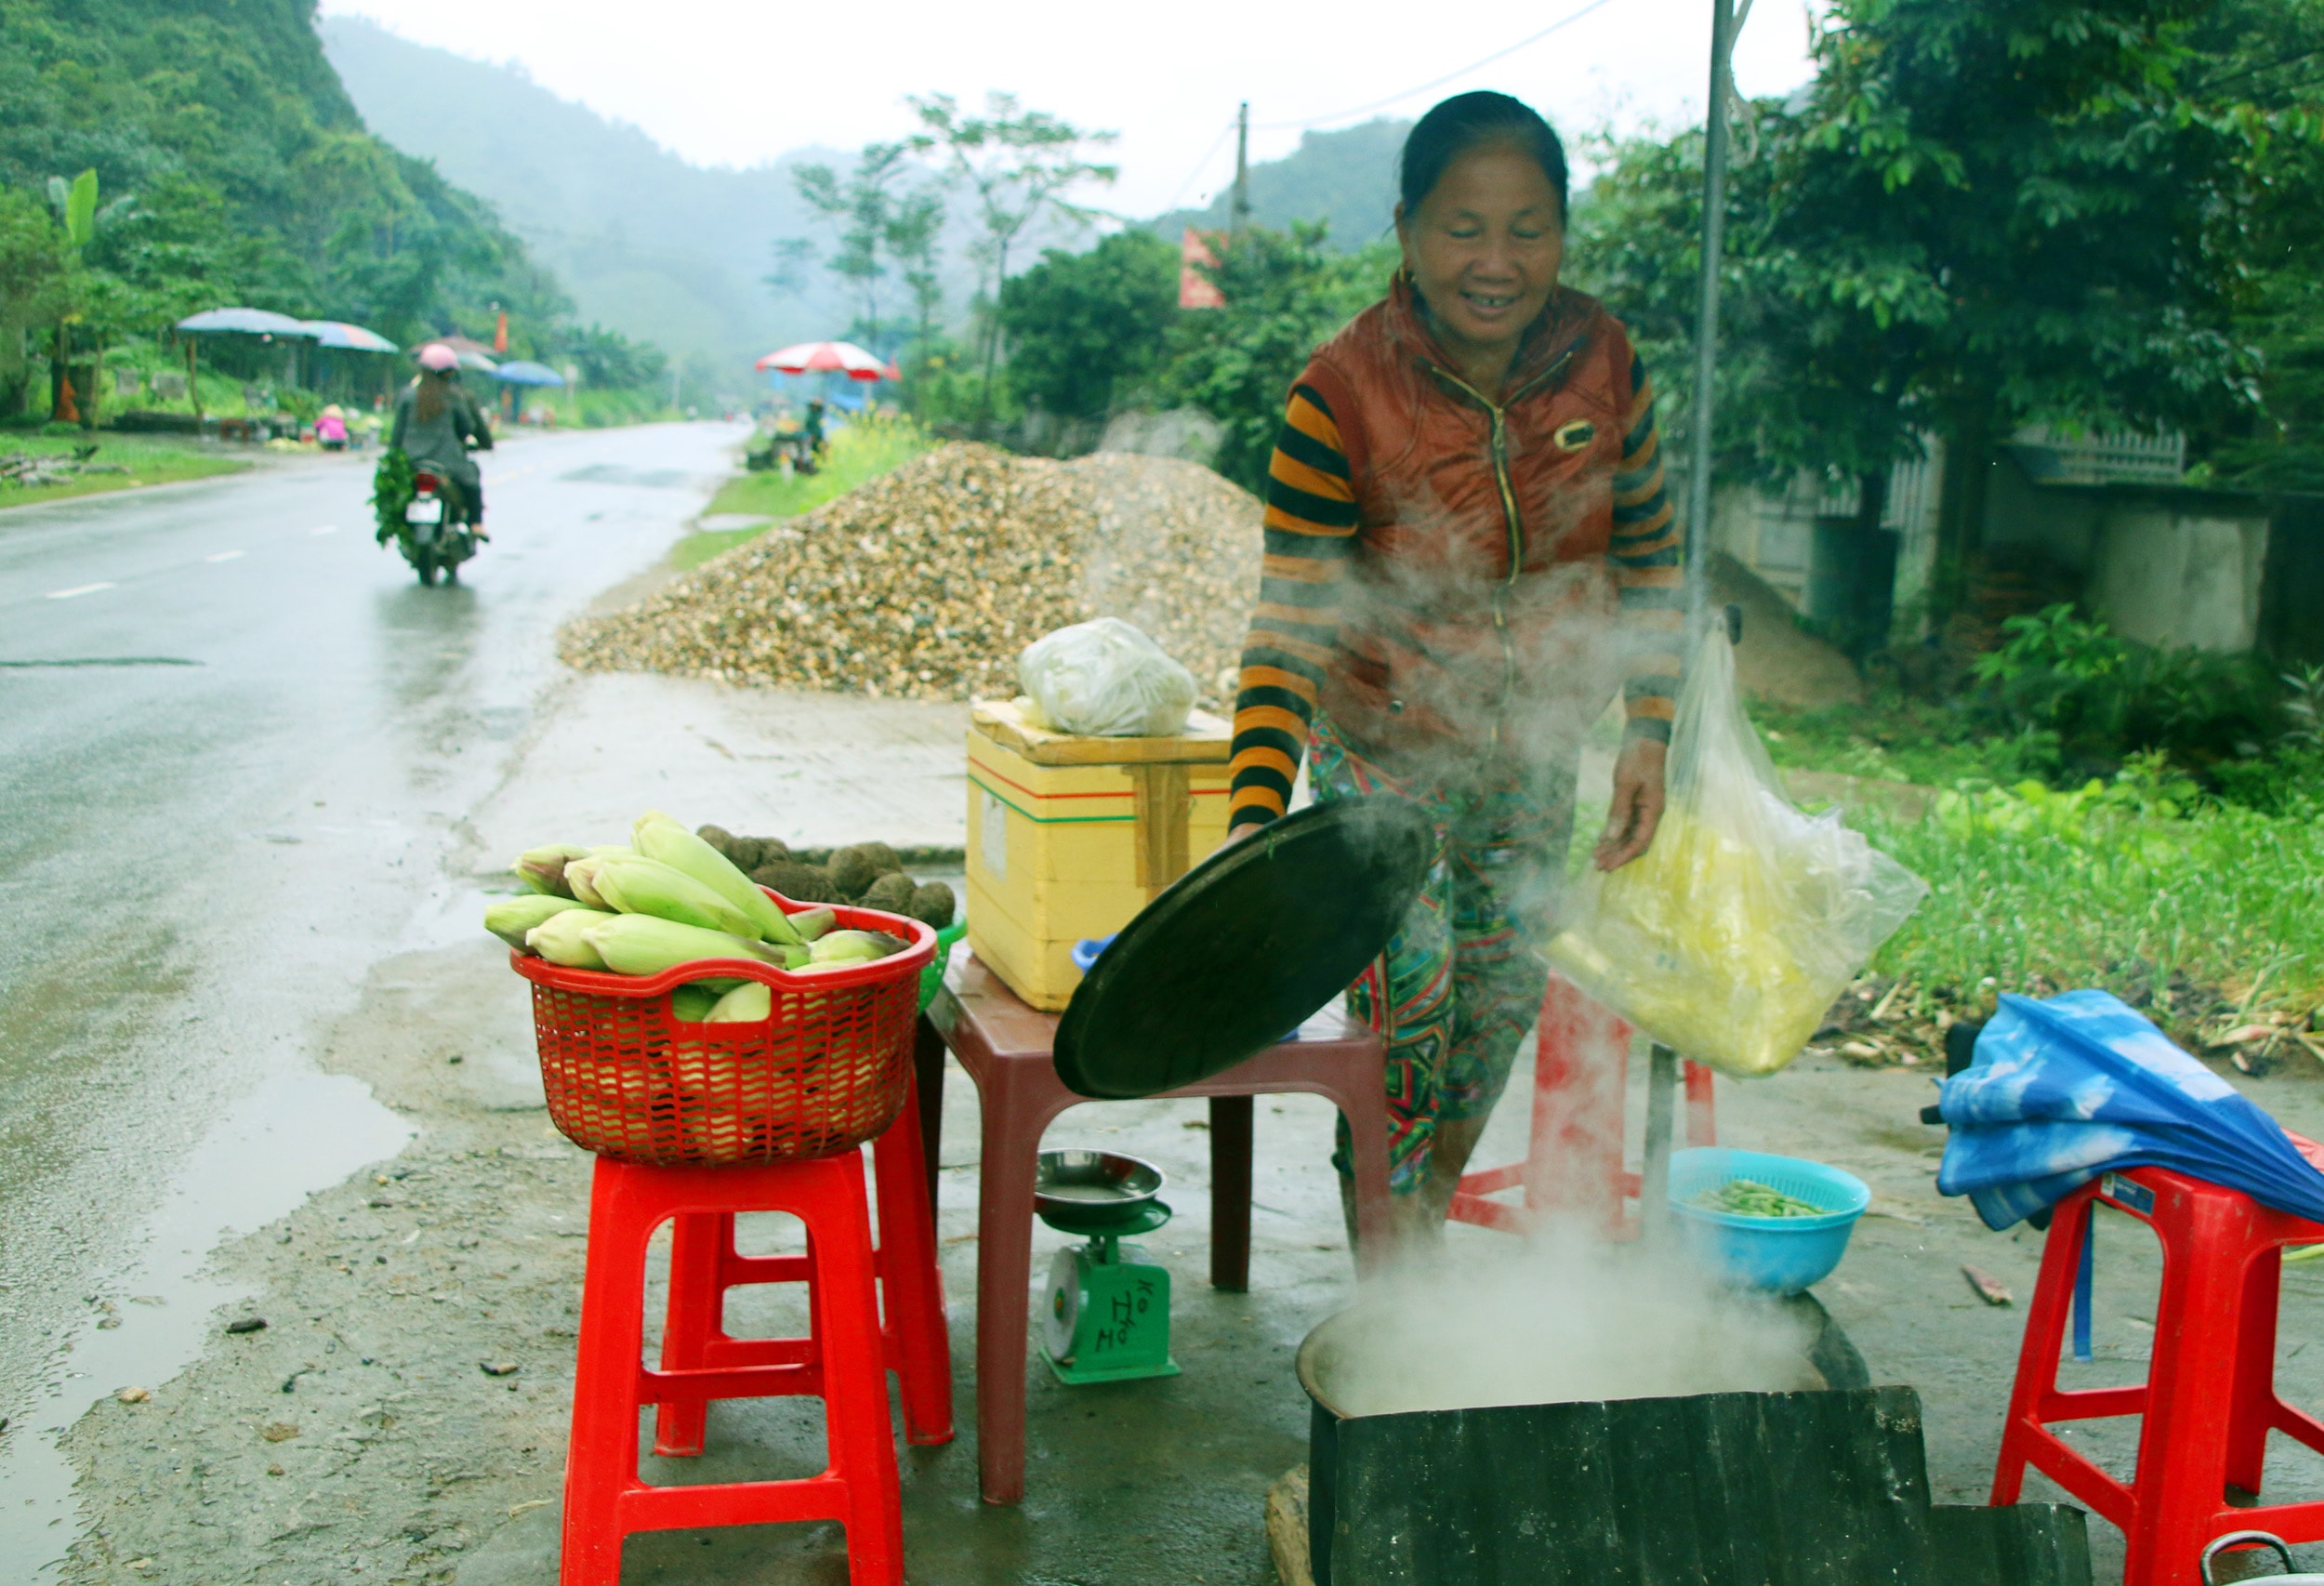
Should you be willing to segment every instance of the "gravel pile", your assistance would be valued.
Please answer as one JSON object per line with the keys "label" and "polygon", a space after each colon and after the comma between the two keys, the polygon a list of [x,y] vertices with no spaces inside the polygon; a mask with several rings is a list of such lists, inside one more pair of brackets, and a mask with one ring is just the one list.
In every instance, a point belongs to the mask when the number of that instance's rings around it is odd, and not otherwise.
{"label": "gravel pile", "polygon": [[629,610],[570,624],[559,637],[561,658],[580,669],[656,671],[774,686],[932,700],[1014,695],[1016,656],[1028,642],[1057,628],[1107,615],[1137,624],[1193,672],[1206,705],[1226,702],[1259,575],[1261,504],[1203,466],[1170,458],[1105,453],[1067,462],[1016,456],[984,445],[954,443],[706,563]]}

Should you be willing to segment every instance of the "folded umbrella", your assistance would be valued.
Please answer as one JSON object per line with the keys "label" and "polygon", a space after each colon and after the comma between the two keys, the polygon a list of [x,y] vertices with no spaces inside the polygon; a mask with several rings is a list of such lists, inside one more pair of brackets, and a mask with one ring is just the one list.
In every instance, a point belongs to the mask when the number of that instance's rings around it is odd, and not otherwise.
{"label": "folded umbrella", "polygon": [[2305,1144],[2117,998],[2103,991],[2080,989],[2042,1001],[2009,994],[1978,1038],[1973,1066],[1943,1082],[1938,1111],[1951,1130],[1936,1186],[1945,1195],[1967,1195],[1987,1225],[1998,1231],[2040,1211],[2107,1170],[2155,1165],[2239,1191],[2281,1212],[2324,1223],[2324,1176],[2302,1151]]}

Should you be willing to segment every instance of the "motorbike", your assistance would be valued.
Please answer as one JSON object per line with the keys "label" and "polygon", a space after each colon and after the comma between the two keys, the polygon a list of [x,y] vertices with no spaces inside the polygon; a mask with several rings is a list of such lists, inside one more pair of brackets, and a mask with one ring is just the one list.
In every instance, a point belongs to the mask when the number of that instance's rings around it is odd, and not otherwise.
{"label": "motorbike", "polygon": [[433,587],[440,571],[446,584],[456,584],[458,564],[476,555],[478,542],[473,532],[471,513],[456,482],[427,468],[416,468],[412,474],[412,494],[403,508],[398,538],[401,550],[423,587]]}

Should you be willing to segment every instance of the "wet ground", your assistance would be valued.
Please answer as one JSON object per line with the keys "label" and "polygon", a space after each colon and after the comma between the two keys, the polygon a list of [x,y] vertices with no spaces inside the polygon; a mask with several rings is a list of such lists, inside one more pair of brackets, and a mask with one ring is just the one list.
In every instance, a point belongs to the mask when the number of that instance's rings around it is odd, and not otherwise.
{"label": "wet ground", "polygon": [[[19,668],[4,673],[1,901],[25,926],[2,945],[9,1017],[0,1046],[0,1577],[94,1582],[458,1581],[463,1586],[548,1586],[585,1241],[588,1161],[546,1125],[522,987],[472,922],[512,851],[536,839],[610,840],[642,806],[800,841],[959,842],[962,707],[793,697],[674,680],[560,675],[547,657],[552,621],[659,556],[723,439],[709,428],[532,441],[503,455],[496,550],[473,569],[472,606],[429,606],[358,534],[356,475],[308,469],[119,505],[145,526],[88,509],[0,522],[0,596],[9,658],[178,654],[199,668]],[[1311,1097],[1261,1102],[1251,1292],[1208,1289],[1205,1113],[1194,1103],[1087,1105],[1061,1117],[1049,1142],[1122,1148],[1164,1166],[1178,1218],[1145,1244],[1173,1270],[1177,1379],[1071,1390],[1033,1369],[1027,1501],[1009,1510],[978,1501],[973,1429],[975,1097],[957,1072],[948,1086],[940,1215],[961,1436],[902,1455],[909,1577],[918,1583],[1261,1586],[1274,1579],[1261,1517],[1267,1485],[1305,1458],[1306,1410],[1289,1369],[1299,1339],[1353,1293],[1328,1169],[1329,1111]],[[1940,1498],[1984,1497],[2040,1238],[1992,1235],[1931,1187],[1942,1132],[1918,1124],[1927,1077],[1802,1064],[1770,1081],[1719,1087],[1723,1138],[1847,1166],[1877,1192],[1843,1266],[1819,1291],[1880,1380],[1921,1389]],[[627,1582],[842,1581],[839,1540],[824,1527],[643,1536],[627,1548]],[[655,1481],[807,1473],[821,1463],[812,1400],[720,1406],[702,1461],[648,1460]],[[2151,1343],[2156,1262],[2142,1233],[2112,1222],[2101,1232],[2097,1360],[2068,1381],[2134,1378]],[[2287,1274],[2280,1377],[2292,1397],[2324,1401],[2324,1272]],[[2294,1129],[2324,1129],[2324,1083],[2297,1072],[2242,1085]],[[793,1330],[796,1301],[772,1291],[737,1302],[737,1330]],[[1478,1154],[1481,1164],[1519,1155],[1525,1112],[1521,1080]],[[2324,1496],[2317,1463],[2283,1455],[2269,1495]],[[2021,1303],[1987,1307],[1961,1276],[1964,1261],[2000,1276]],[[746,1229],[746,1248],[783,1248],[796,1226],[770,1217]],[[2088,1447],[2123,1469],[2127,1432],[2103,1428]],[[204,577],[279,558],[254,589]],[[2096,1525],[2102,1579],[2119,1578],[2119,1544]],[[1455,1243],[1489,1253],[1503,1236],[1459,1228]],[[80,603],[136,588],[132,612]],[[158,571],[143,585],[117,575],[141,555]],[[1036,1273],[1064,1236],[1037,1232]]]}

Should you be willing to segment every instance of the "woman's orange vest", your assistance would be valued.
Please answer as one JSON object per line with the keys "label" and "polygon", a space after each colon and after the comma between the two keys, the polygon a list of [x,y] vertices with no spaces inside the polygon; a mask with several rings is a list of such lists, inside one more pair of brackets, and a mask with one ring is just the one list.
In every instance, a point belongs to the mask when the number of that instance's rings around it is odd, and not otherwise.
{"label": "woman's orange vest", "polygon": [[1520,350],[1499,405],[1465,384],[1424,324],[1411,286],[1400,277],[1390,294],[1316,350],[1301,379],[1320,393],[1338,425],[1355,490],[1360,519],[1335,660],[1320,692],[1320,706],[1359,746],[1394,760],[1430,751],[1566,758],[1621,681],[1615,586],[1606,555],[1612,524],[1612,486],[1633,400],[1633,354],[1624,327],[1591,297],[1561,288]]}

